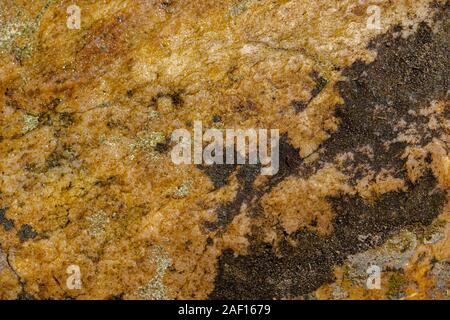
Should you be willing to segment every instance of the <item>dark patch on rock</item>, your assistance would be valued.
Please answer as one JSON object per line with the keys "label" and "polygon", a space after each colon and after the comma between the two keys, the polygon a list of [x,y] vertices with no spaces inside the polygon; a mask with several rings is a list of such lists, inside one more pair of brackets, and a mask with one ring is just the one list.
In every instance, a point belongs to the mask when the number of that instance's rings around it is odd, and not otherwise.
{"label": "dark patch on rock", "polygon": [[260,165],[244,165],[240,167],[237,176],[239,187],[235,198],[231,202],[220,204],[216,211],[217,216],[217,220],[214,222],[206,222],[205,227],[209,230],[215,230],[227,226],[232,220],[239,212],[241,207],[244,202],[248,202],[255,194],[251,191],[253,182],[259,174],[260,170]]}
{"label": "dark patch on rock", "polygon": [[279,183],[280,181],[293,174],[295,174],[303,162],[303,160],[300,156],[300,150],[292,146],[289,141],[287,135],[280,136],[279,155],[279,170],[277,174],[270,177],[268,185],[269,183],[272,187]]}
{"label": "dark patch on rock", "polygon": [[9,231],[13,229],[14,227],[14,221],[6,217],[6,213],[7,209],[5,208],[0,208],[0,224],[4,226],[5,231]]}
{"label": "dark patch on rock", "polygon": [[48,106],[49,106],[50,109],[53,109],[60,105],[62,101],[60,98],[55,98],[52,100],[51,101]]}
{"label": "dark patch on rock", "polygon": [[[356,157],[349,163],[348,172],[356,179],[364,173],[357,168],[369,168],[377,172],[383,169],[392,170],[397,176],[405,178],[404,161],[401,156],[407,145],[402,142],[391,143],[401,131],[397,131],[396,125],[402,120],[417,130],[418,145],[425,145],[441,133],[428,128],[428,118],[420,115],[417,111],[430,105],[431,101],[448,99],[448,75],[450,71],[448,43],[449,31],[449,4],[437,8],[436,18],[444,25],[436,34],[423,22],[419,27],[417,33],[405,39],[393,35],[399,27],[373,41],[370,45],[379,51],[375,61],[367,65],[359,60],[343,72],[349,79],[338,84],[338,88],[345,103],[337,108],[337,116],[341,119],[340,128],[323,145],[320,160],[312,165],[317,169],[334,160],[337,155],[352,151]],[[446,201],[446,192],[438,188],[436,179],[430,170],[414,184],[404,180],[409,191],[393,192],[382,195],[373,205],[356,196],[344,196],[328,199],[336,214],[333,224],[335,232],[329,236],[319,236],[311,232],[299,231],[289,236],[285,233],[276,251],[270,246],[255,237],[250,239],[249,255],[237,256],[230,250],[224,251],[219,260],[219,269],[215,283],[215,288],[210,297],[214,299],[266,299],[295,297],[310,293],[326,283],[333,281],[333,267],[343,263],[347,256],[380,245],[390,236],[401,230],[418,224],[428,225],[441,213]],[[302,164],[301,159],[293,163],[290,157],[280,159],[280,173],[271,178],[265,188],[251,192],[261,195],[288,176],[308,166]],[[373,157],[357,150],[366,146],[372,147]],[[360,235],[371,234],[376,241],[365,241]],[[281,170],[281,162],[285,162]]]}
{"label": "dark patch on rock", "polygon": [[379,234],[381,239],[385,239],[387,235],[404,227],[416,224],[429,225],[440,213],[446,201],[446,195],[444,191],[437,188],[437,181],[430,170],[416,185],[409,183],[409,192],[393,192],[382,195],[375,205],[371,205],[365,202],[362,198],[353,196],[347,196],[338,198],[330,199],[337,216],[334,222],[335,232],[340,242],[347,244],[349,248],[345,250],[358,252],[370,248],[364,242],[358,241],[354,238],[354,234]]}
{"label": "dark patch on rock", "polygon": [[59,99],[55,99],[46,106],[49,108],[45,111],[38,114],[38,118],[39,126],[47,126],[52,127],[56,130],[54,133],[55,137],[61,137],[65,135],[65,129],[71,126],[74,122],[74,117],[72,113],[66,112],[58,112],[54,109],[58,104]]}
{"label": "dark patch on rock", "polygon": [[124,293],[120,293],[116,295],[112,295],[109,299],[110,300],[124,300]]}
{"label": "dark patch on rock", "polygon": [[51,154],[50,154],[46,160],[46,164],[49,169],[57,167],[64,163],[66,161],[70,162],[77,159],[77,155],[75,151],[69,146],[65,144],[58,144]]}
{"label": "dark patch on rock", "polygon": [[175,2],[172,0],[164,0],[166,1],[161,1],[159,5],[160,8],[164,10],[166,10]]}
{"label": "dark patch on rock", "polygon": [[316,83],[316,87],[311,91],[311,98],[306,102],[298,100],[294,100],[291,104],[294,109],[295,112],[298,113],[304,111],[312,100],[319,95],[328,83],[328,80],[321,76],[315,71],[313,71],[310,75],[310,76],[314,81]]}
{"label": "dark patch on rock", "polygon": [[292,107],[293,107],[295,112],[298,113],[303,112],[306,108],[308,105],[308,103],[298,100],[296,100],[292,102]]}
{"label": "dark patch on rock", "polygon": [[117,176],[110,176],[105,179],[100,179],[95,182],[95,186],[97,186],[103,188],[116,184],[119,182],[119,177]]}
{"label": "dark patch on rock", "polygon": [[313,99],[322,92],[322,91],[328,83],[328,80],[323,77],[320,75],[315,71],[310,75],[315,82],[316,83],[316,87],[312,90],[311,94],[312,96],[311,100]]}
{"label": "dark patch on rock", "polygon": [[26,224],[23,224],[18,232],[18,234],[20,241],[24,242],[30,239],[34,239],[38,234],[37,233],[30,225]]}
{"label": "dark patch on rock", "polygon": [[63,112],[59,114],[59,120],[62,126],[66,128],[73,124],[74,122],[74,118],[72,114],[65,112]]}
{"label": "dark patch on rock", "polygon": [[236,167],[235,165],[219,164],[215,164],[213,165],[199,165],[198,168],[202,170],[206,174],[213,184],[215,189],[220,189],[228,184],[228,180],[232,173],[235,171]]}
{"label": "dark patch on rock", "polygon": [[166,138],[165,141],[161,142],[156,144],[155,149],[158,153],[164,154],[168,152],[170,148],[171,144],[171,140],[170,138]]}
{"label": "dark patch on rock", "polygon": [[178,92],[174,92],[176,93],[170,94],[170,98],[171,98],[173,103],[175,106],[179,106],[182,105],[183,101],[181,95],[182,94]]}
{"label": "dark patch on rock", "polygon": [[335,232],[330,236],[321,237],[309,232],[300,231],[292,235],[290,239],[297,242],[299,246],[292,246],[287,237],[281,242],[277,254],[272,248],[261,242],[253,242],[247,256],[235,256],[231,250],[225,251],[220,258],[218,275],[215,282],[215,289],[211,295],[211,299],[256,299],[291,298],[311,292],[319,288],[322,284],[333,281],[333,266],[343,263],[347,256],[370,248],[372,245],[358,239],[359,234],[375,234],[383,242],[389,236],[403,228],[417,224],[429,224],[441,212],[446,200],[445,192],[435,189],[437,181],[430,172],[415,185],[411,185],[410,192],[394,192],[384,195],[373,205],[367,204],[359,197],[345,197],[330,199],[337,214],[334,224]]}
{"label": "dark patch on rock", "polygon": [[[354,159],[348,162],[344,171],[358,180],[368,169],[378,172],[382,169],[391,170],[398,178],[405,178],[404,161],[401,157],[408,144],[404,142],[392,142],[400,133],[410,129],[414,130],[418,146],[424,146],[440,135],[442,131],[433,129],[428,126],[429,118],[419,114],[419,110],[429,106],[432,101],[448,99],[448,74],[450,74],[450,57],[448,45],[449,18],[448,7],[443,8],[442,18],[443,30],[435,34],[426,23],[421,23],[416,34],[406,39],[392,36],[394,32],[382,36],[371,42],[371,47],[377,50],[378,54],[374,62],[368,65],[358,60],[353,66],[342,73],[348,78],[337,85],[345,103],[337,108],[336,115],[341,121],[340,128],[322,146],[324,151],[319,165],[333,161],[336,155],[348,152],[354,153]],[[371,157],[360,150],[367,146],[371,148]],[[401,121],[404,125],[403,130],[397,127]]]}
{"label": "dark patch on rock", "polygon": [[[256,215],[259,211],[259,201],[264,194],[268,192],[287,177],[295,173],[302,162],[302,160],[299,155],[299,150],[295,148],[290,144],[286,135],[280,136],[279,147],[279,170],[277,174],[269,177],[268,181],[265,186],[259,189],[255,188],[253,184],[256,179],[260,174],[261,168],[261,164],[252,165],[248,164],[239,166],[236,176],[238,183],[238,188],[236,196],[231,202],[220,204],[216,211],[218,219],[214,222],[206,222],[205,227],[211,231],[226,227],[240,211],[241,207],[245,202]],[[215,165],[202,168],[205,172],[212,180],[215,185],[221,186],[228,181],[229,176],[234,172],[236,166],[232,165]]]}

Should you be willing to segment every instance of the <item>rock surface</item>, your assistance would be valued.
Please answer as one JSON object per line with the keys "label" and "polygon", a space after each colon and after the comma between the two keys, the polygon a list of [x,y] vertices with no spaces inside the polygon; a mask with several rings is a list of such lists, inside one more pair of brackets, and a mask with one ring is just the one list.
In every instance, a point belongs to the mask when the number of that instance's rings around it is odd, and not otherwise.
{"label": "rock surface", "polygon": [[[4,0],[0,4],[0,299],[448,299],[450,286],[449,134],[450,4],[445,0],[345,0],[341,1],[273,0],[140,0],[76,1],[80,11],[80,29],[68,28],[68,8],[74,1],[34,0]],[[261,176],[259,165],[175,165],[171,159],[171,133],[178,128],[192,129],[195,120],[210,128],[263,128],[280,130],[280,171],[274,176]],[[374,265],[381,269],[381,288],[367,288],[367,268]]]}

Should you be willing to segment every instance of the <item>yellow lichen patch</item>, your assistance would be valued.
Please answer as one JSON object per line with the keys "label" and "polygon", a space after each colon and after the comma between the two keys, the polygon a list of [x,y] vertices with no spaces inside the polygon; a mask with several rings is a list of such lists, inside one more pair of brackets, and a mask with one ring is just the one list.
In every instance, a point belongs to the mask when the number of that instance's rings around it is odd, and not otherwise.
{"label": "yellow lichen patch", "polygon": [[450,188],[450,157],[448,151],[444,146],[444,142],[436,140],[429,146],[433,161],[432,166],[433,171],[438,178],[441,186],[444,188]]}
{"label": "yellow lichen patch", "polygon": [[405,185],[404,180],[398,178],[394,178],[390,173],[383,169],[383,170],[374,177],[374,174],[370,174],[367,176],[359,180],[357,185],[355,188],[356,192],[361,195],[364,199],[369,200],[373,200],[382,195],[386,193],[401,190],[405,190]]}
{"label": "yellow lichen patch", "polygon": [[0,281],[2,284],[2,290],[0,293],[0,299],[5,300],[11,300],[15,299],[20,292],[20,287],[19,282],[15,275],[8,269],[4,269],[0,271]]}
{"label": "yellow lichen patch", "polygon": [[328,196],[335,196],[341,193],[351,190],[345,183],[346,177],[333,167],[329,166],[317,172],[317,173],[307,180],[290,178],[283,182],[270,193],[263,198],[262,203],[265,213],[275,217],[279,220],[286,232],[291,233],[303,228],[317,233],[321,235],[332,233],[332,226],[331,222],[334,217],[332,208],[325,198]]}
{"label": "yellow lichen patch", "polygon": [[407,159],[406,163],[405,163],[409,179],[414,183],[422,176],[426,167],[425,159],[428,154],[427,151],[421,148],[408,148],[405,152],[407,155]]}
{"label": "yellow lichen patch", "polygon": [[251,219],[246,215],[245,211],[235,217],[225,233],[220,239],[221,245],[224,249],[231,249],[235,252],[242,255],[246,254],[248,245],[249,245],[248,236],[251,232]]}
{"label": "yellow lichen patch", "polygon": [[[448,151],[445,147],[445,140],[435,138],[429,144],[422,148],[412,147],[414,148],[407,148],[403,157],[407,159],[405,164],[408,174],[409,179],[413,182],[416,182],[423,174],[427,168],[431,168],[436,177],[437,177],[442,188],[448,188],[450,185],[450,157]],[[431,158],[431,165],[427,159],[429,155]]]}

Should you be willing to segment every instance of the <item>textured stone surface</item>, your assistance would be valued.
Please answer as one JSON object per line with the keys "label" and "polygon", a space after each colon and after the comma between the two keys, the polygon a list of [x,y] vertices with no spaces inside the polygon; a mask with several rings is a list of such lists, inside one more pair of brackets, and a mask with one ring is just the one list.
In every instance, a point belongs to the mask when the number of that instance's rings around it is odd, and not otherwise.
{"label": "textured stone surface", "polygon": [[[274,299],[448,299],[450,246],[449,201],[449,30],[449,1],[413,0],[385,1],[228,0],[220,1],[168,0],[76,1],[81,10],[81,28],[73,31],[66,26],[68,1],[40,0],[36,1],[6,0],[0,2],[0,299]],[[263,128],[280,130],[280,170],[275,176],[260,176],[260,165],[174,165],[170,157],[172,131],[181,128],[191,129],[195,120],[210,128]],[[380,290],[366,289],[366,268],[375,263],[383,270]],[[366,27],[373,4],[381,10],[379,30]],[[81,289],[70,287],[70,266],[79,266]]]}

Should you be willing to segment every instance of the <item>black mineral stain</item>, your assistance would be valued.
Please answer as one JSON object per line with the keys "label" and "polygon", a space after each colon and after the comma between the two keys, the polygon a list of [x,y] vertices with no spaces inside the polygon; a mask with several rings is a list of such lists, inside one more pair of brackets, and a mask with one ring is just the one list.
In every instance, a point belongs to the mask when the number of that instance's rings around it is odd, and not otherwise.
{"label": "black mineral stain", "polygon": [[219,164],[213,165],[200,165],[199,167],[209,178],[213,184],[215,189],[219,189],[223,187],[228,184],[228,181],[233,172],[235,171],[236,167],[235,165]]}
{"label": "black mineral stain", "polygon": [[171,144],[171,140],[170,138],[166,138],[163,142],[157,143],[155,147],[155,151],[159,152],[159,153],[163,154],[167,153],[170,149]]}
{"label": "black mineral stain", "polygon": [[270,177],[266,185],[260,189],[254,188],[253,183],[260,174],[261,168],[261,164],[252,165],[248,164],[239,166],[233,165],[222,165],[202,166],[200,167],[211,180],[216,188],[220,188],[227,184],[230,175],[237,170],[236,176],[238,183],[238,188],[236,196],[231,202],[220,204],[216,212],[217,216],[217,220],[213,222],[206,222],[205,227],[211,231],[224,228],[228,225],[239,212],[244,203],[252,207],[255,214],[259,211],[259,199],[266,193],[288,176],[296,172],[302,161],[299,155],[299,150],[295,148],[290,144],[286,135],[281,135],[279,143],[279,170],[277,174]]}
{"label": "black mineral stain", "polygon": [[310,77],[314,80],[316,84],[315,88],[311,91],[311,98],[306,102],[298,100],[296,100],[292,101],[292,108],[293,106],[295,112],[298,113],[304,111],[312,100],[319,95],[328,83],[328,80],[323,77],[318,73],[314,70],[310,75]]}
{"label": "black mineral stain", "polygon": [[[225,156],[228,151],[227,149],[224,153],[222,160],[223,164],[203,165],[198,165],[197,167],[206,174],[213,184],[215,190],[219,189],[227,185],[231,176],[238,166],[234,164],[225,164]],[[234,155],[236,159],[237,154],[234,149]]]}
{"label": "black mineral stain", "polygon": [[322,284],[333,281],[333,265],[342,264],[347,256],[367,249],[375,244],[359,240],[359,235],[375,235],[380,241],[379,245],[391,234],[405,227],[417,224],[430,224],[435,217],[440,213],[446,200],[446,194],[442,191],[431,192],[436,186],[436,180],[431,172],[415,185],[411,185],[410,192],[397,192],[389,193],[381,197],[375,205],[367,204],[359,197],[343,197],[330,200],[336,212],[337,217],[333,224],[335,232],[331,236],[321,237],[313,233],[301,231],[294,234],[290,239],[298,241],[298,247],[291,246],[286,238],[280,245],[279,251],[276,255],[272,248],[257,242],[252,244],[248,256],[235,256],[233,252],[229,250],[224,252],[219,261],[219,269],[211,299],[260,299],[287,298],[309,293],[319,288]]}
{"label": "black mineral stain", "polygon": [[5,231],[9,231],[13,229],[14,227],[14,221],[6,217],[6,213],[7,209],[5,208],[0,208],[0,225],[3,225]]}
{"label": "black mineral stain", "polygon": [[[333,267],[343,263],[346,257],[383,243],[388,237],[402,229],[418,224],[428,225],[441,213],[446,200],[446,193],[438,188],[436,179],[430,170],[415,184],[407,182],[408,191],[393,192],[382,195],[374,204],[368,204],[361,197],[345,196],[328,199],[336,214],[333,224],[335,232],[329,236],[319,236],[313,233],[300,231],[290,236],[285,235],[276,253],[272,247],[252,237],[249,254],[245,256],[237,256],[230,250],[224,251],[219,260],[219,269],[211,299],[266,299],[294,297],[312,292],[324,284],[333,281]],[[448,46],[449,30],[449,3],[437,8],[436,20],[442,21],[442,29],[435,34],[424,22],[419,27],[417,33],[406,39],[394,36],[399,27],[373,41],[370,45],[378,50],[378,56],[374,62],[367,65],[359,61],[343,72],[349,79],[337,85],[345,104],[337,108],[337,115],[341,120],[340,129],[324,143],[318,168],[327,162],[333,161],[336,155],[346,152],[354,152],[359,147],[370,146],[373,151],[373,158],[361,153],[355,155],[354,165],[349,172],[353,175],[357,165],[368,166],[378,173],[382,169],[391,169],[401,177],[405,177],[404,162],[400,157],[406,147],[404,143],[384,144],[397,136],[395,126],[401,120],[415,127],[421,139],[416,143],[423,146],[440,133],[427,127],[428,120],[418,114],[417,110],[430,105],[431,101],[448,99],[449,50]],[[291,169],[271,179],[268,189],[296,171]],[[290,164],[291,168],[306,167],[300,162]],[[360,240],[369,234],[378,241]],[[292,240],[298,242],[297,246],[292,246]],[[237,211],[229,211],[232,216]]]}
{"label": "black mineral stain", "polygon": [[[341,120],[340,129],[323,144],[324,153],[321,157],[321,164],[333,161],[336,155],[348,152],[354,153],[354,159],[348,163],[346,173],[354,177],[355,182],[369,170],[379,172],[382,168],[395,172],[394,177],[407,178],[404,166],[405,159],[400,158],[408,144],[404,142],[388,143],[397,137],[400,132],[405,132],[408,128],[416,131],[417,145],[424,146],[440,135],[442,131],[432,129],[428,126],[429,118],[419,114],[419,110],[429,106],[432,101],[448,99],[450,64],[450,57],[448,45],[449,31],[448,4],[438,16],[443,16],[443,31],[433,34],[429,26],[422,22],[416,34],[406,39],[387,34],[369,44],[379,52],[375,61],[367,66],[359,60],[343,73],[349,80],[338,83],[338,89],[346,104],[337,107],[336,115]],[[370,156],[359,150],[367,146],[373,149]],[[405,123],[405,129],[395,128],[401,122]]]}
{"label": "black mineral stain", "polygon": [[295,112],[298,113],[299,113],[305,110],[308,105],[309,104],[303,101],[298,100],[294,100],[292,103],[292,107],[293,107]]}
{"label": "black mineral stain", "polygon": [[244,202],[248,202],[255,195],[251,191],[253,182],[260,173],[260,165],[244,165],[239,168],[239,170],[237,174],[237,178],[239,183],[239,187],[235,198],[231,202],[219,205],[219,207],[216,211],[217,216],[217,220],[214,222],[206,222],[205,227],[209,230],[215,230],[227,226],[239,212],[241,207]]}
{"label": "black mineral stain", "polygon": [[18,234],[20,241],[24,242],[30,239],[34,239],[38,234],[37,233],[30,225],[26,224],[23,224],[18,232]]}
{"label": "black mineral stain", "polygon": [[322,92],[322,91],[328,83],[327,79],[326,79],[318,73],[315,70],[311,75],[312,78],[315,82],[316,83],[316,87],[311,91],[312,96],[311,100],[313,99]]}

